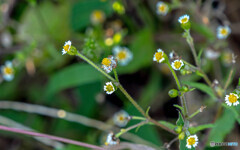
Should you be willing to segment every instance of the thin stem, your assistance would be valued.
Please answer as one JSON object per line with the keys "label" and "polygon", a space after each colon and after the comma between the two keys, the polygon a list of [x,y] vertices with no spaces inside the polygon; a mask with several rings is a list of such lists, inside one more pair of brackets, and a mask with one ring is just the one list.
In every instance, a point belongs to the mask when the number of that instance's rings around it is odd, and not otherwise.
{"label": "thin stem", "polygon": [[197,67],[182,59],[182,60],[184,63],[185,64],[189,66],[193,69],[195,70],[199,70]]}
{"label": "thin stem", "polygon": [[64,138],[59,137],[46,134],[39,133],[30,131],[27,131],[20,129],[13,128],[0,125],[0,130],[8,131],[10,132],[23,134],[32,136],[41,137],[42,137],[58,141],[66,143],[80,146],[89,148],[93,149],[104,150],[104,148],[97,146],[81,142],[77,141]]}
{"label": "thin stem", "polygon": [[187,108],[187,102],[184,95],[182,95],[181,97],[180,95],[180,99],[184,110],[184,116],[187,120],[188,116],[188,108],[187,110],[188,106]]}
{"label": "thin stem", "polygon": [[176,82],[178,88],[180,91],[181,86],[178,78],[175,72],[172,68],[168,60],[167,63],[167,64]]}
{"label": "thin stem", "polygon": [[196,51],[194,46],[193,39],[191,36],[190,31],[189,30],[185,30],[185,31],[187,34],[187,42],[189,45],[191,50],[194,57],[195,62],[198,67],[200,67],[198,60]]}
{"label": "thin stem", "polygon": [[227,89],[231,81],[233,75],[234,69],[232,68],[228,76],[228,78],[226,82],[224,87],[224,91]]}
{"label": "thin stem", "polygon": [[77,56],[78,56],[84,60],[96,69],[104,75],[109,79],[114,82],[115,82],[117,81],[108,74],[100,68],[89,59],[83,55],[79,52],[78,51]]}
{"label": "thin stem", "polygon": [[176,137],[172,140],[166,145],[166,148],[169,149],[172,144],[178,140],[178,136]]}
{"label": "thin stem", "polygon": [[113,70],[116,82],[118,82],[119,84],[119,80],[116,69],[115,67]]}
{"label": "thin stem", "polygon": [[133,129],[148,123],[148,121],[146,120],[144,121],[143,121],[139,123],[129,127],[125,129],[121,129],[121,131],[114,136],[117,138],[118,138],[123,134]]}
{"label": "thin stem", "polygon": [[203,106],[196,111],[190,116],[187,118],[189,119],[193,118],[195,116],[199,113],[203,111],[204,108],[205,110],[206,106]]}
{"label": "thin stem", "polygon": [[131,116],[131,119],[136,120],[146,120],[146,118],[137,116]]}

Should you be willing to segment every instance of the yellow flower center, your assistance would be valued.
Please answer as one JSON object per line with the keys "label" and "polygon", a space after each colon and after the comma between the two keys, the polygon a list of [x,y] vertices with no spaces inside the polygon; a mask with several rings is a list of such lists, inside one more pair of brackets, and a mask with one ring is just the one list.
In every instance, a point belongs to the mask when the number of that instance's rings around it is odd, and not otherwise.
{"label": "yellow flower center", "polygon": [[228,99],[230,103],[234,103],[237,102],[237,96],[233,95],[235,94],[230,94]]}
{"label": "yellow flower center", "polygon": [[122,121],[126,118],[121,115],[119,117],[120,122],[121,121]]}
{"label": "yellow flower center", "polygon": [[163,52],[157,52],[155,55],[156,60],[158,61],[162,59],[163,57]]}
{"label": "yellow flower center", "polygon": [[120,51],[117,56],[119,60],[122,60],[126,58],[127,54],[125,51]]}
{"label": "yellow flower center", "polygon": [[9,67],[5,67],[3,71],[5,75],[6,74],[13,74],[13,69]]}
{"label": "yellow flower center", "polygon": [[228,31],[225,29],[221,29],[220,33],[223,35],[227,35]]}
{"label": "yellow flower center", "polygon": [[181,67],[181,62],[180,61],[176,61],[175,63],[174,61],[174,66],[177,70],[178,69]]}
{"label": "yellow flower center", "polygon": [[67,45],[63,46],[63,48],[67,53],[69,51],[70,45]]}
{"label": "yellow flower center", "polygon": [[114,89],[112,85],[106,85],[106,91],[109,92],[113,91]]}
{"label": "yellow flower center", "polygon": [[100,11],[94,11],[93,13],[94,17],[98,20],[102,20],[103,18],[103,13]]}
{"label": "yellow flower center", "polygon": [[102,64],[108,67],[111,65],[111,60],[109,58],[105,58],[102,60]]}
{"label": "yellow flower center", "polygon": [[158,8],[160,12],[165,12],[166,10],[166,6],[164,5],[160,5]]}
{"label": "yellow flower center", "polygon": [[181,22],[184,24],[188,22],[188,18],[186,17],[182,19],[181,18]]}
{"label": "yellow flower center", "polygon": [[188,145],[194,145],[196,141],[194,137],[192,137],[188,139]]}

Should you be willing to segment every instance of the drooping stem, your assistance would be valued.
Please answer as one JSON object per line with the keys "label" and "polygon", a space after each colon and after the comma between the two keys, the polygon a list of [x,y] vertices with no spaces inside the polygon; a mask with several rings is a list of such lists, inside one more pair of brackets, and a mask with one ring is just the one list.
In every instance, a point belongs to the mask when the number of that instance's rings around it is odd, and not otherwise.
{"label": "drooping stem", "polygon": [[36,132],[28,131],[20,129],[13,128],[0,125],[0,130],[7,131],[15,133],[18,133],[32,136],[41,137],[42,137],[58,141],[66,143],[80,146],[89,148],[93,149],[104,150],[104,148],[97,146],[81,142],[69,139],[59,137],[46,134],[44,134]]}

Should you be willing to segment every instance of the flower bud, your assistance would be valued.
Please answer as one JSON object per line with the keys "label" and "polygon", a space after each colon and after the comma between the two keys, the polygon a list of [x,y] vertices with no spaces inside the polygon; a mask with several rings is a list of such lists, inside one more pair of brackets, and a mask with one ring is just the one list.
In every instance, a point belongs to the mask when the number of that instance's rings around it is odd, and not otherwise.
{"label": "flower bud", "polygon": [[183,133],[182,131],[178,136],[179,139],[182,140],[184,139],[185,135],[184,131]]}
{"label": "flower bud", "polygon": [[174,128],[174,131],[177,133],[181,133],[182,129],[182,126],[178,126]]}
{"label": "flower bud", "polygon": [[183,85],[181,88],[181,91],[186,92],[188,92],[189,89],[187,85]]}
{"label": "flower bud", "polygon": [[172,98],[174,98],[178,96],[178,90],[174,89],[171,89],[168,93],[168,95]]}

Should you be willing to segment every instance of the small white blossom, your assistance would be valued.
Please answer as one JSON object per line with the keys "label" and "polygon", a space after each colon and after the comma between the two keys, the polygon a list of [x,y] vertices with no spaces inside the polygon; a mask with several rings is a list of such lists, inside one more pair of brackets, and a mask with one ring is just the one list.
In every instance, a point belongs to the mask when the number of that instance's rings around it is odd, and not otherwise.
{"label": "small white blossom", "polygon": [[104,91],[108,94],[112,94],[115,90],[114,86],[113,86],[112,82],[107,82],[105,86],[104,87]]}
{"label": "small white blossom", "polygon": [[109,56],[108,58],[104,58],[102,61],[102,68],[108,73],[110,73],[114,67],[115,69],[117,65],[117,62],[114,58],[113,56]]}
{"label": "small white blossom", "polygon": [[238,98],[239,98],[237,94],[231,93],[230,94],[225,96],[225,101],[228,106],[233,106],[231,105],[236,106],[239,104]]}
{"label": "small white blossom", "polygon": [[65,43],[62,50],[62,55],[66,54],[68,51],[69,53],[69,51],[71,47],[71,41],[70,40],[66,42]]}
{"label": "small white blossom", "polygon": [[1,70],[3,77],[4,80],[9,81],[13,80],[14,76],[14,71],[13,66],[11,61],[6,61],[4,66],[1,66]]}
{"label": "small white blossom", "polygon": [[168,12],[169,8],[167,4],[161,1],[159,2],[158,2],[156,6],[157,8],[157,14],[164,15],[165,16]]}
{"label": "small white blossom", "polygon": [[105,144],[106,146],[110,145],[114,145],[119,144],[119,139],[115,139],[114,134],[112,132],[108,134]]}
{"label": "small white blossom", "polygon": [[126,47],[123,47],[117,46],[113,48],[113,53],[116,59],[117,59],[119,64],[123,66],[127,65],[131,60],[132,60],[133,56],[132,52]]}
{"label": "small white blossom", "polygon": [[193,147],[195,148],[197,146],[198,142],[198,137],[196,135],[192,135],[187,138],[187,143],[186,147],[190,149]]}
{"label": "small white blossom", "polygon": [[172,62],[171,65],[174,70],[180,70],[184,64],[182,60],[176,60]]}
{"label": "small white blossom", "polygon": [[153,61],[155,61],[159,63],[163,62],[165,60],[164,55],[164,51],[163,53],[162,49],[158,49],[156,53],[154,54]]}
{"label": "small white blossom", "polygon": [[122,110],[114,114],[113,118],[114,124],[115,124],[120,127],[122,127],[126,126],[128,122],[130,117],[128,113],[126,111]]}
{"label": "small white blossom", "polygon": [[220,39],[226,39],[231,32],[231,30],[229,26],[219,26],[217,29],[217,38]]}
{"label": "small white blossom", "polygon": [[190,18],[189,15],[186,14],[180,17],[179,18],[178,20],[180,24],[184,24],[188,22]]}

